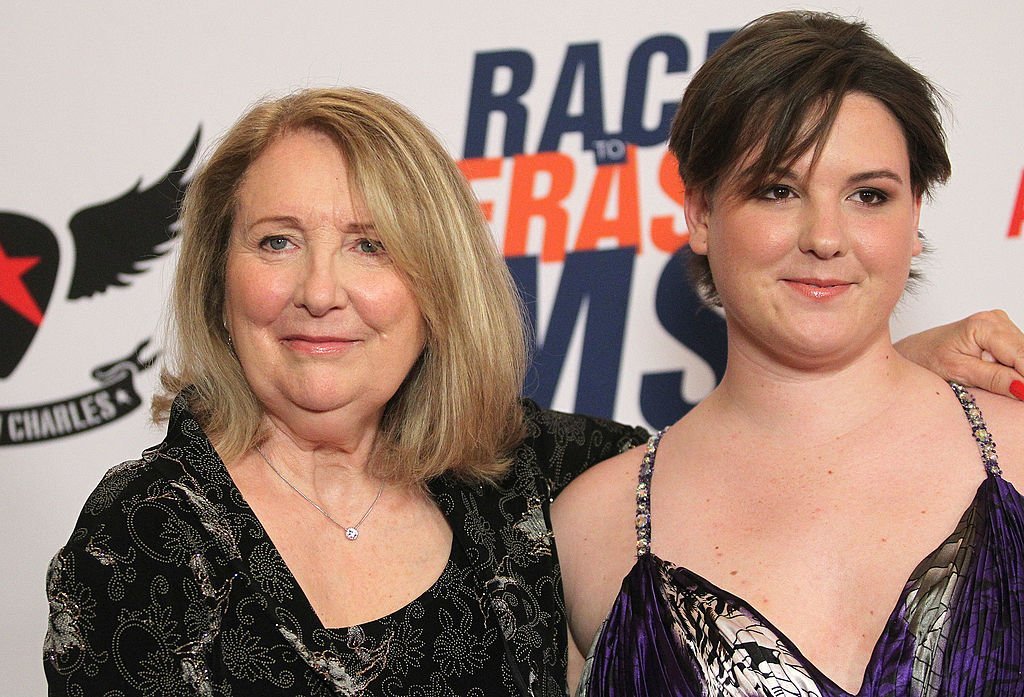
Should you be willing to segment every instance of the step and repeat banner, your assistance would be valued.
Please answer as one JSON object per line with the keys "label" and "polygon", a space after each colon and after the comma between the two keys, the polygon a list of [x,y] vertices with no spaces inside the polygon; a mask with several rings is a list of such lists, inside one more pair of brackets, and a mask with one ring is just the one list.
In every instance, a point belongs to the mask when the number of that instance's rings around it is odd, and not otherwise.
{"label": "step and repeat banner", "polygon": [[[186,180],[216,138],[254,101],[309,86],[353,85],[380,91],[409,106],[439,134],[470,180],[529,305],[536,347],[526,391],[542,403],[658,428],[678,418],[710,390],[724,370],[724,324],[716,312],[700,311],[678,260],[687,241],[679,183],[664,146],[673,109],[693,72],[730,33],[763,12],[795,6],[743,0],[725,3],[674,1],[636,3],[303,3],[145,4],[25,3],[7,8],[1,24],[0,129],[0,554],[3,566],[0,695],[43,694],[40,648],[46,623],[44,575],[48,559],[67,538],[85,498],[105,470],[162,438],[146,416],[160,365],[169,281],[176,258],[174,211],[161,202]],[[921,263],[927,282],[900,307],[893,331],[898,335],[998,306],[1024,324],[1024,150],[1024,3],[859,2],[812,7],[864,18],[893,49],[940,85],[952,106],[947,119],[954,176],[922,213],[922,228],[935,252]]]}

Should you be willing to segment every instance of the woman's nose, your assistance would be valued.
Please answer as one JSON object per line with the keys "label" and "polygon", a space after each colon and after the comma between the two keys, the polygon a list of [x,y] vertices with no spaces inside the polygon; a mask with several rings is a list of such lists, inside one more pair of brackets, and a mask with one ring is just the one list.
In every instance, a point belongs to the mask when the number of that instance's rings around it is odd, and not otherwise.
{"label": "woman's nose", "polygon": [[297,284],[296,293],[296,304],[306,309],[311,315],[321,316],[333,309],[342,307],[347,304],[348,298],[343,279],[343,275],[340,262],[332,255],[309,255],[301,271],[303,275]]}
{"label": "woman's nose", "polygon": [[801,224],[799,243],[800,250],[805,253],[813,254],[822,260],[844,255],[847,250],[847,238],[841,213],[838,206],[824,205],[814,205],[806,207]]}

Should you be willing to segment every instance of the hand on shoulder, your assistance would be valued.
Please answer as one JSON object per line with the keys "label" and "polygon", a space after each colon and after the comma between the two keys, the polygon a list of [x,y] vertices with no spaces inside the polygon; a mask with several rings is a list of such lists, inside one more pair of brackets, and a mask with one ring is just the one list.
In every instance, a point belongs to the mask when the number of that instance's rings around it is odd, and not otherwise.
{"label": "hand on shoulder", "polygon": [[959,321],[929,329],[904,338],[894,346],[905,357],[948,380],[952,380],[968,386],[978,386],[995,393],[1014,396],[1024,401],[1024,335],[1003,310],[992,310],[973,314]]}

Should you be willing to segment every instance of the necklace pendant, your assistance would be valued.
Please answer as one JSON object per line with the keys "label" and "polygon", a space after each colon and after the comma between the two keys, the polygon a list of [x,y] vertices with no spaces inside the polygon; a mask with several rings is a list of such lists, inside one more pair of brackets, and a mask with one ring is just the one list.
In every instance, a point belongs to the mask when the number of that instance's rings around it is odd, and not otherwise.
{"label": "necklace pendant", "polygon": [[365,521],[382,495],[385,482],[381,481],[377,494],[361,518],[353,526],[345,527],[334,518],[321,506],[296,487],[274,466],[261,449],[259,445],[255,445],[255,450],[278,477],[293,491],[337,527],[343,529],[347,540],[354,541],[358,539],[359,535],[358,526]]}

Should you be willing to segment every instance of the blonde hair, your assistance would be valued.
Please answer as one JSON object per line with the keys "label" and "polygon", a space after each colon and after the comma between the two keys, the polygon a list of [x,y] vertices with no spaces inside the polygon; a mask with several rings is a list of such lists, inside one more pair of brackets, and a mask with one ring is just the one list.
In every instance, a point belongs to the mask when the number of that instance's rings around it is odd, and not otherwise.
{"label": "blonde hair", "polygon": [[307,128],[332,137],[344,155],[353,191],[358,191],[388,253],[412,292],[427,325],[426,347],[400,388],[387,404],[369,466],[375,475],[397,483],[420,483],[447,472],[468,480],[493,480],[506,469],[510,449],[523,437],[523,419],[518,397],[525,368],[526,346],[522,308],[512,280],[469,186],[444,148],[424,124],[401,105],[381,95],[359,89],[308,89],[252,107],[227,133],[190,183],[182,206],[180,254],[172,291],[172,320],[169,367],[161,374],[161,391],[152,402],[153,418],[164,420],[176,395],[184,391],[188,404],[226,462],[236,458],[261,440],[262,411],[231,349],[223,321],[228,240],[236,212],[238,190],[249,167],[277,137]]}

